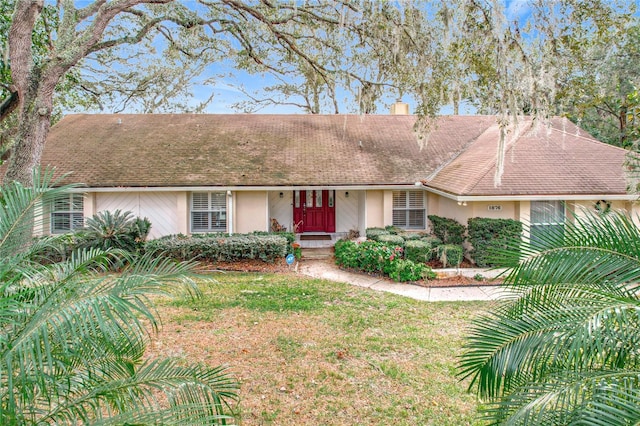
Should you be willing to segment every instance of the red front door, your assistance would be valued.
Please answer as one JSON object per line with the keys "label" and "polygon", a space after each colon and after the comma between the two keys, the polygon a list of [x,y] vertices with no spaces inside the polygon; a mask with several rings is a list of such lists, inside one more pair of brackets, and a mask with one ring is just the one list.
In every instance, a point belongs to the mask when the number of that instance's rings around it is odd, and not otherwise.
{"label": "red front door", "polygon": [[295,229],[297,233],[308,232],[335,232],[335,191],[331,190],[310,190],[306,191],[294,191],[294,217]]}

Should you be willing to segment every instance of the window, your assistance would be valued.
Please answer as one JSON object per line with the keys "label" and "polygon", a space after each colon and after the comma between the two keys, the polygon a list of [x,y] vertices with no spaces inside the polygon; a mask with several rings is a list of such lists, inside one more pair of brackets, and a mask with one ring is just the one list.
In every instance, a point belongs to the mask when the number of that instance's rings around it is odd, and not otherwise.
{"label": "window", "polygon": [[404,228],[419,229],[425,229],[425,215],[423,191],[393,191],[393,225]]}
{"label": "window", "polygon": [[227,230],[226,215],[226,192],[212,192],[210,193],[192,193],[191,202],[191,232],[224,232]]}
{"label": "window", "polygon": [[562,235],[564,231],[565,211],[565,207],[562,201],[557,200],[555,201],[531,201],[530,224],[530,237],[532,242],[539,241],[546,235],[558,234]]}
{"label": "window", "polygon": [[51,233],[55,234],[68,232],[83,227],[83,220],[84,216],[83,209],[83,202],[84,198],[82,194],[66,194],[52,201],[50,223],[51,221]]}

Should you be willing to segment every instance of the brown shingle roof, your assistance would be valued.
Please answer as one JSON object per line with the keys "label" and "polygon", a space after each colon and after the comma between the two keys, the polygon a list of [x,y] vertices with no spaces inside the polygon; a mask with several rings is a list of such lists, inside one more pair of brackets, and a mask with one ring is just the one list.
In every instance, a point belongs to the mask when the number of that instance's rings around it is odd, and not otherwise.
{"label": "brown shingle roof", "polygon": [[416,117],[380,115],[243,115],[160,114],[110,115],[68,115],[52,128],[42,158],[42,165],[54,165],[61,172],[73,171],[70,181],[85,183],[91,187],[270,186],[351,185],[389,185],[410,184],[430,177],[429,186],[442,191],[462,195],[625,194],[625,181],[622,168],[626,151],[596,141],[566,120],[555,120],[552,130],[525,131],[508,145],[501,186],[494,186],[499,131],[494,116],[449,116],[440,118],[422,149],[412,128]]}
{"label": "brown shingle roof", "polygon": [[497,166],[497,156],[499,129],[496,123],[486,130],[471,146],[439,171],[428,183],[430,187],[455,194],[473,196],[615,194],[626,194],[626,184],[623,168],[626,151],[597,141],[567,119],[552,119],[551,127],[533,126],[530,120],[521,123],[519,138],[508,137],[507,150],[504,157],[504,169],[500,185],[496,186],[494,182]]}
{"label": "brown shingle roof", "polygon": [[72,180],[94,187],[143,186],[236,186],[407,184],[411,184],[430,174],[439,166],[481,133],[494,119],[490,117],[445,117],[429,139],[440,141],[421,149],[412,128],[416,118],[410,116],[352,115],[221,115],[155,114],[151,115],[69,115],[51,129],[41,163],[53,165],[62,171],[73,171]]}

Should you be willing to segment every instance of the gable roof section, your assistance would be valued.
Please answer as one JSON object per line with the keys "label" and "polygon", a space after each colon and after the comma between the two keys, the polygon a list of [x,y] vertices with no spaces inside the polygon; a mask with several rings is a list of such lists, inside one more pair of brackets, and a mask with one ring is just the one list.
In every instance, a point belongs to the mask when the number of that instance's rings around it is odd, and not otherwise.
{"label": "gable roof section", "polygon": [[381,115],[265,115],[144,114],[122,115],[107,114],[67,116],[51,129],[40,164],[55,166],[60,172],[74,172],[68,180],[85,183],[90,187],[170,187],[193,186],[294,186],[327,185],[398,185],[411,184],[431,174],[485,131],[496,119],[486,116],[442,117],[429,138],[429,143],[421,150],[413,127],[416,117]]}
{"label": "gable roof section", "polygon": [[529,119],[521,123],[519,136],[508,135],[501,184],[496,186],[494,182],[497,166],[499,128],[497,124],[492,125],[465,150],[439,170],[435,176],[425,182],[428,187],[452,194],[468,196],[495,196],[528,195],[534,196],[607,194],[626,195],[626,182],[623,168],[626,150],[599,142],[566,119],[557,118],[552,120],[550,129],[542,125],[535,127]]}

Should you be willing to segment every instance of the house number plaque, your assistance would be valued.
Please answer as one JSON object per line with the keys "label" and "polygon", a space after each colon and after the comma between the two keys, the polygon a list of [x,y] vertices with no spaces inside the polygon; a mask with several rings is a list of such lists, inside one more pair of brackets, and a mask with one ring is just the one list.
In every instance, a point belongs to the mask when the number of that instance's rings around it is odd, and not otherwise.
{"label": "house number plaque", "polygon": [[502,211],[502,205],[488,205],[488,211]]}

